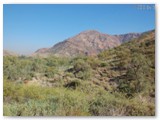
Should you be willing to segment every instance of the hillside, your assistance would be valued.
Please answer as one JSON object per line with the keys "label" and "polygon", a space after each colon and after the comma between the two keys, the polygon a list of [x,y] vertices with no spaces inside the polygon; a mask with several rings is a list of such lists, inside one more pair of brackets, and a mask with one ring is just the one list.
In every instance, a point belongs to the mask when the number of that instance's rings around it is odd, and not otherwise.
{"label": "hillside", "polygon": [[128,34],[114,35],[115,36],[119,39],[120,43],[124,43],[136,38],[140,37],[142,33],[128,33]]}
{"label": "hillside", "polygon": [[15,53],[7,50],[3,50],[3,56],[17,56],[19,55]]}
{"label": "hillside", "polygon": [[138,33],[131,33],[120,35],[114,35],[104,34],[94,30],[90,30],[82,32],[75,36],[67,39],[54,45],[53,47],[47,49],[46,47],[45,49],[43,48],[38,50],[32,55],[35,56],[37,55],[42,56],[52,55],[59,56],[69,56],[86,55],[92,55],[92,56],[96,55],[102,51],[109,49],[110,49],[117,46],[134,38],[136,38],[140,36],[142,34]]}
{"label": "hillside", "polygon": [[[155,30],[154,30],[140,34],[140,37],[134,39],[121,45],[115,41],[119,40],[112,36],[106,36],[113,43],[108,45],[111,49],[102,51],[96,56],[78,56],[73,58],[62,56],[57,57],[55,56],[50,56],[45,58],[37,57],[26,57],[4,56],[3,70],[4,74],[4,115],[7,116],[81,116],[155,116]],[[71,42],[78,42],[79,38],[85,38],[89,34],[94,33],[93,37],[101,35],[105,42],[105,36],[95,31],[82,33],[73,38],[71,38],[53,47],[55,51],[61,48],[61,44],[66,46],[66,52],[68,49],[68,40]],[[45,53],[49,49],[42,49],[37,52]],[[95,46],[97,43],[97,37],[95,40]],[[103,49],[103,45],[98,47]],[[84,42],[88,41],[87,37]]]}

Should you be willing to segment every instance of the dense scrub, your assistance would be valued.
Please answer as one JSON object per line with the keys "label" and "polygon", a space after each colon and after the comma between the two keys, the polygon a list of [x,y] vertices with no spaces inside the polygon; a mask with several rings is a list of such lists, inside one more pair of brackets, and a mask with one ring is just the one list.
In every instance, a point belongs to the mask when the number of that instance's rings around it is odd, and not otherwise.
{"label": "dense scrub", "polygon": [[8,56],[4,57],[4,87],[3,91],[4,95],[4,115],[7,116],[62,116],[123,116],[142,116],[144,115],[151,116],[155,115],[155,54],[154,31],[143,35],[138,39],[126,43],[118,47],[102,52],[97,56],[81,56],[74,58],[65,58],[52,56],[45,58],[19,56],[21,57]]}

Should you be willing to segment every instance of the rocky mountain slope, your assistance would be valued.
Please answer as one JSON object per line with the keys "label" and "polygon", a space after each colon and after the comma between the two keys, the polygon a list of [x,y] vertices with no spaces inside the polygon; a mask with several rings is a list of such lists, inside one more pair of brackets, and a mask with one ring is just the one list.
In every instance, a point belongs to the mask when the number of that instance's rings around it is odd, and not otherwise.
{"label": "rocky mountain slope", "polygon": [[137,38],[141,36],[141,33],[127,33],[129,34],[116,35],[115,35],[119,40],[121,43],[127,42],[131,40],[132,39]]}
{"label": "rocky mountain slope", "polygon": [[47,56],[51,54],[57,56],[75,56],[80,54],[83,55],[96,55],[102,51],[108,49],[115,47],[119,45],[132,39],[137,38],[142,34],[138,33],[132,33],[120,35],[114,35],[104,34],[94,30],[90,30],[82,32],[75,36],[67,39],[54,45],[53,47],[49,48],[43,48],[36,51],[33,55],[34,56],[38,56],[36,55],[43,56]]}

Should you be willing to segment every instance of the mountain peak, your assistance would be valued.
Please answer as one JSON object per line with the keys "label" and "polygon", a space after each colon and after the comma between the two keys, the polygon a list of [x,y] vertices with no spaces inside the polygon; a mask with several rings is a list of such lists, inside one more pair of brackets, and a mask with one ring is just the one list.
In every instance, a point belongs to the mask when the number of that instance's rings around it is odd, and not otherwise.
{"label": "mountain peak", "polygon": [[86,30],[80,33],[81,34],[99,34],[101,33],[95,30]]}
{"label": "mountain peak", "polygon": [[129,41],[134,38],[136,38],[140,36],[140,34],[131,33],[122,35],[111,35],[99,32],[95,30],[85,30],[87,31],[82,31],[82,32],[74,36],[56,44],[52,47],[47,49],[41,49],[37,51],[36,50],[36,54],[43,54],[49,55],[47,54],[52,54],[56,56],[69,56],[86,55],[96,55],[102,51],[105,50],[110,49],[119,45],[120,45],[125,42]]}

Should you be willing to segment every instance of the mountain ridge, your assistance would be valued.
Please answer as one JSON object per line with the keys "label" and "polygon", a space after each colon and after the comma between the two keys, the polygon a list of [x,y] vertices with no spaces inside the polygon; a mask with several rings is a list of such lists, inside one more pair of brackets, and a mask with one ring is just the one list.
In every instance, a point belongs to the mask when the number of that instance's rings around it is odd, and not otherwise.
{"label": "mountain ridge", "polygon": [[7,50],[3,50],[3,56],[18,56],[18,54],[12,51]]}
{"label": "mountain ridge", "polygon": [[140,33],[131,33],[116,35],[111,35],[94,30],[85,30],[87,31],[83,31],[78,34],[74,36],[64,40],[56,44],[49,48],[45,48],[39,49],[34,53],[33,52],[32,56],[46,56],[50,55],[61,56],[76,56],[81,54],[82,55],[96,55],[102,51],[108,49],[118,46],[125,42],[127,42],[132,39],[137,38],[142,34]]}

